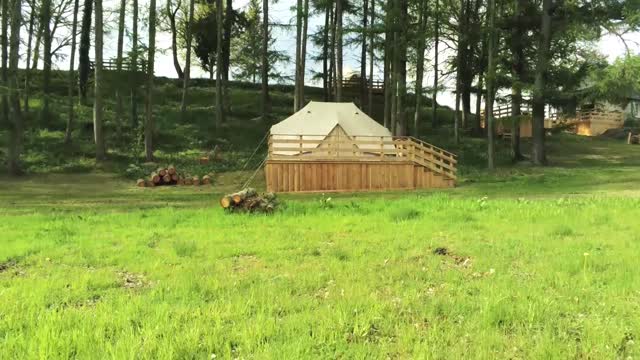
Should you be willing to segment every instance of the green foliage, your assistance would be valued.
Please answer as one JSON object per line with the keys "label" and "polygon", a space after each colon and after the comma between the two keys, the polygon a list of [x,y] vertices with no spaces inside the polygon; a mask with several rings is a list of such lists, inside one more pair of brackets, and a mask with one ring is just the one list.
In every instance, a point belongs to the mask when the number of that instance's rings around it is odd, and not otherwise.
{"label": "green foliage", "polygon": [[626,56],[628,57],[618,59],[612,64],[601,70],[594,73],[591,79],[593,83],[592,96],[595,100],[605,100],[615,104],[626,106],[630,97],[637,96],[640,92],[640,56]]}

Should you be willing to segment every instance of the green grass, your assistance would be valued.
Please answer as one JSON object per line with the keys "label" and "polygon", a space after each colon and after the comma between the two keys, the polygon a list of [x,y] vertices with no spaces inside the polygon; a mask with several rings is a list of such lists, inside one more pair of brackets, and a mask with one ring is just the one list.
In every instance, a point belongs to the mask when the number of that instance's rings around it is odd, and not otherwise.
{"label": "green grass", "polygon": [[[464,159],[460,187],[444,191],[282,196],[284,206],[272,216],[225,214],[217,205],[218,196],[237,187],[237,181],[248,173],[221,173],[212,187],[138,189],[118,176],[106,173],[34,175],[20,180],[0,178],[0,358],[213,358],[377,358],[565,358],[622,359],[639,357],[640,315],[640,273],[636,270],[640,243],[638,220],[640,204],[639,149],[614,142],[563,136],[550,139],[551,168],[539,169],[523,164],[488,174],[470,157]],[[464,146],[478,149],[482,144],[468,139]]]}

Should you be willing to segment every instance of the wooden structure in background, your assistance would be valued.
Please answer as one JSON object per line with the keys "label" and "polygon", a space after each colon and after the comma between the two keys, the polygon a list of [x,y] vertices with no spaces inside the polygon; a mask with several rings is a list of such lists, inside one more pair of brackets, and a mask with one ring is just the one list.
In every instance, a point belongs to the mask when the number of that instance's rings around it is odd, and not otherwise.
{"label": "wooden structure in background", "polygon": [[365,83],[366,89],[371,88],[373,94],[384,94],[384,81],[376,79],[371,80],[367,79],[362,80],[359,75],[354,75],[342,80],[342,88],[346,91],[350,91],[359,92],[361,88],[363,80]]}
{"label": "wooden structure in background", "polygon": [[[556,112],[552,112],[552,108],[548,108],[545,114],[544,126],[546,130],[558,126],[564,126],[573,130],[577,135],[592,136],[600,135],[609,129],[619,128],[623,127],[624,119],[624,113],[616,111],[606,111],[598,109],[581,110],[577,111],[575,117],[565,116]],[[494,117],[497,121],[496,131],[498,135],[509,137],[511,132],[510,125],[499,120],[511,117],[511,105],[509,104],[494,108]],[[532,111],[530,105],[523,105],[521,109],[520,134],[522,138],[528,138],[532,137]],[[480,117],[483,129],[485,116],[483,111]]]}
{"label": "wooden structure in background", "polygon": [[575,125],[575,133],[579,135],[590,136],[595,136],[600,135],[609,129],[622,128],[624,123],[624,113],[612,111],[605,111],[597,109],[590,109],[592,110],[578,111],[575,118],[568,118],[567,123]]}
{"label": "wooden structure in background", "polygon": [[[511,124],[504,121],[500,121],[500,119],[506,119],[512,116],[511,115],[512,107],[510,103],[502,106],[495,107],[493,111],[494,117],[497,121],[496,128],[496,133],[504,137],[511,137]],[[531,106],[527,104],[523,104],[520,110],[521,114],[519,123],[520,127],[520,138],[532,138],[532,110]],[[545,112],[544,129],[549,129],[556,125],[558,121],[557,113],[552,112],[550,108]],[[485,114],[483,110],[481,114],[481,124],[484,129],[485,122]]]}
{"label": "wooden structure in background", "polygon": [[311,139],[307,136],[300,135],[297,139],[290,135],[271,134],[269,140],[269,151],[265,169],[268,192],[341,192],[430,188],[445,188],[455,186],[457,161],[455,155],[432,145],[411,137],[373,136],[350,136],[341,131],[333,130],[332,136],[320,135]]}

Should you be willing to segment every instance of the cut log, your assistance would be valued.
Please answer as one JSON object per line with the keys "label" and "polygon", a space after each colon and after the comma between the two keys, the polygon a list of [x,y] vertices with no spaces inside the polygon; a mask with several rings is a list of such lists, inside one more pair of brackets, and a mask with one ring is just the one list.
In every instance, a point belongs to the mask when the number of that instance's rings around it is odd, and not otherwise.
{"label": "cut log", "polygon": [[146,185],[145,180],[143,179],[138,179],[136,182],[136,186],[141,187],[145,187]]}
{"label": "cut log", "polygon": [[147,181],[146,184],[147,187],[154,187],[157,185],[152,181]]}
{"label": "cut log", "polygon": [[230,208],[233,202],[233,201],[232,197],[228,196],[223,196],[220,200],[221,207],[224,209],[226,209]]}
{"label": "cut log", "polygon": [[175,172],[174,174],[170,174],[168,175],[172,178],[170,179],[174,182],[177,182],[179,178],[179,177]]}
{"label": "cut log", "polygon": [[200,185],[200,180],[198,176],[195,176],[192,178],[192,182],[194,186],[196,186]]}
{"label": "cut log", "polygon": [[162,179],[164,184],[168,184],[171,183],[172,180],[170,175],[167,174],[162,177]]}
{"label": "cut log", "polygon": [[241,203],[245,199],[257,196],[257,193],[255,189],[251,188],[248,188],[238,192],[230,195],[232,198],[235,204],[237,204]]}
{"label": "cut log", "polygon": [[271,193],[267,193],[261,196],[259,196],[255,189],[248,188],[239,192],[223,196],[220,200],[221,207],[231,212],[247,212],[252,213],[256,212],[265,213],[272,213],[276,208],[278,203],[275,194]]}
{"label": "cut log", "polygon": [[210,184],[211,182],[211,177],[208,175],[204,175],[206,176],[203,176],[202,180],[202,184],[207,185],[205,184]]}
{"label": "cut log", "polygon": [[170,175],[175,175],[176,173],[176,169],[174,165],[169,165],[169,167],[167,169],[167,173]]}
{"label": "cut log", "polygon": [[156,184],[160,183],[161,179],[160,175],[156,173],[152,173],[150,177],[151,182],[155,184]]}
{"label": "cut log", "polygon": [[157,172],[161,177],[165,177],[163,176],[167,175],[167,170],[164,168],[159,168]]}
{"label": "cut log", "polygon": [[183,180],[183,184],[186,185],[192,185],[193,183],[193,179],[190,177],[185,177]]}

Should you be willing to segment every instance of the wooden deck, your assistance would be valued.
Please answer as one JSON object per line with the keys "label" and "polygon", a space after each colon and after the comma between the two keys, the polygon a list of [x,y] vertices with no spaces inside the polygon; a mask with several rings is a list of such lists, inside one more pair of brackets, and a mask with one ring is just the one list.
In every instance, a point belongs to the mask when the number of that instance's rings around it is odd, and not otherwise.
{"label": "wooden deck", "polygon": [[371,137],[325,138],[321,140],[312,140],[301,136],[297,139],[290,135],[272,135],[269,141],[269,154],[265,170],[268,191],[279,192],[348,192],[455,187],[457,161],[454,155],[444,150],[410,137]]}

